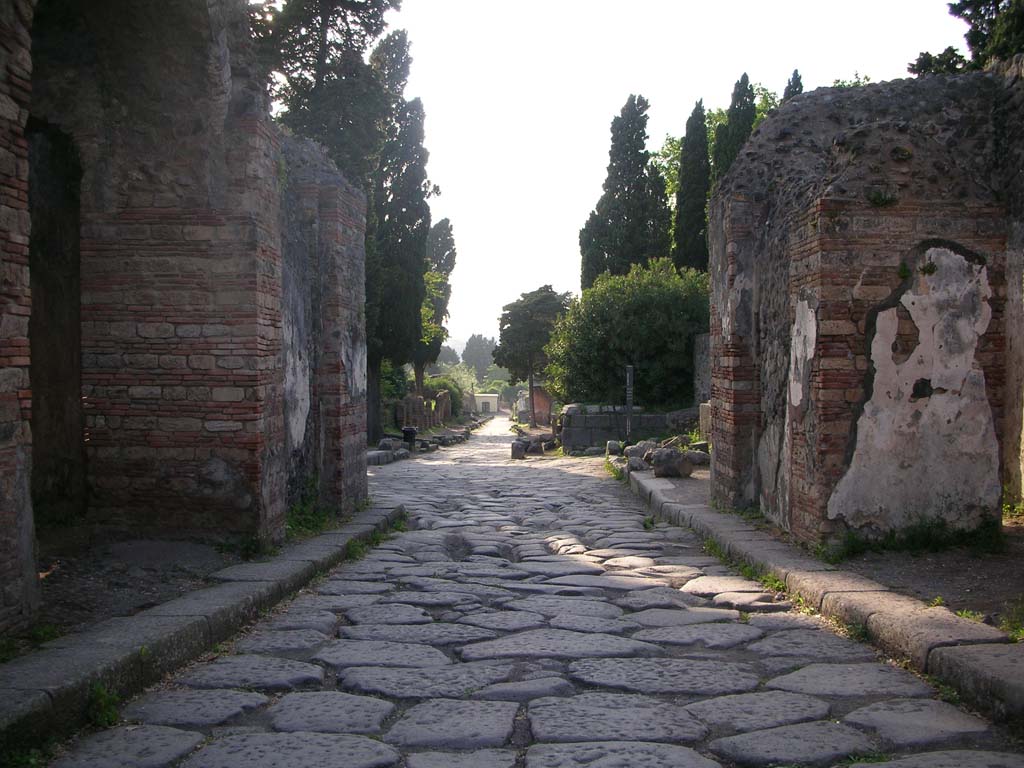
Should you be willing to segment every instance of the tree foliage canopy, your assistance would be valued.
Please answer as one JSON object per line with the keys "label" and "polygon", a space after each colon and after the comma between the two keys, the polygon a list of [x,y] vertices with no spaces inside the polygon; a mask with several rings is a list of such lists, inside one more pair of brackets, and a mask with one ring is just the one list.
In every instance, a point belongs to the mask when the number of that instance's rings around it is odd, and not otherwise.
{"label": "tree foliage canopy", "polygon": [[500,322],[499,345],[493,350],[493,359],[496,364],[507,369],[510,375],[510,383],[529,380],[543,369],[547,362],[544,350],[558,317],[565,311],[571,294],[558,294],[548,284],[534,291],[521,294],[520,299],[504,306]]}
{"label": "tree foliage canopy", "polygon": [[572,302],[556,325],[545,351],[550,361],[546,369],[548,385],[559,398],[567,402],[624,403],[625,365],[635,367],[635,394],[637,402],[647,407],[674,407],[688,404],[692,398],[693,380],[693,337],[708,330],[708,274],[688,269],[677,271],[669,259],[657,259],[645,266],[635,265],[626,276],[603,275],[598,277],[593,286]]}
{"label": "tree foliage canopy", "polygon": [[641,96],[631,95],[610,127],[612,136],[607,173],[602,196],[580,232],[581,263],[581,281],[584,288],[589,287],[597,275],[606,271],[616,274],[626,273],[633,263],[645,263],[652,258],[665,255],[669,252],[670,214],[665,195],[665,182],[646,149],[648,101]]}
{"label": "tree foliage canopy", "polygon": [[801,94],[803,90],[802,78],[798,70],[795,68],[785,87],[782,98],[782,104],[795,96]]}
{"label": "tree foliage canopy", "polygon": [[708,149],[708,135],[703,100],[697,102],[687,121],[677,161],[679,182],[677,186],[675,212],[673,260],[678,267],[689,267],[706,271],[708,263],[706,206],[711,180],[711,170]]}
{"label": "tree foliage canopy", "polygon": [[726,120],[724,125],[719,126],[715,133],[713,152],[713,172],[715,180],[722,179],[732,164],[752,131],[757,115],[757,109],[755,91],[749,80],[748,76],[745,72],[734,87],[729,108],[726,113]]}
{"label": "tree foliage canopy", "polygon": [[950,14],[965,21],[970,26],[964,37],[972,57],[969,61],[957,50],[950,46],[938,54],[922,51],[916,60],[908,65],[908,71],[914,75],[933,74],[955,74],[966,71],[982,69],[993,59],[1008,59],[1024,50],[1024,0],[959,0],[948,4]]}
{"label": "tree foliage canopy", "polygon": [[416,381],[421,384],[424,367],[437,360],[448,334],[444,324],[449,317],[448,308],[451,296],[450,276],[455,267],[457,255],[451,223],[446,217],[430,227],[426,244],[426,271],[424,275],[425,296],[421,308],[421,337],[413,353],[413,362],[416,372]]}
{"label": "tree foliage canopy", "polygon": [[477,382],[483,382],[489,367],[495,362],[491,354],[498,344],[493,338],[489,338],[479,334],[472,334],[468,340],[464,348],[462,355],[463,362],[475,371]]}

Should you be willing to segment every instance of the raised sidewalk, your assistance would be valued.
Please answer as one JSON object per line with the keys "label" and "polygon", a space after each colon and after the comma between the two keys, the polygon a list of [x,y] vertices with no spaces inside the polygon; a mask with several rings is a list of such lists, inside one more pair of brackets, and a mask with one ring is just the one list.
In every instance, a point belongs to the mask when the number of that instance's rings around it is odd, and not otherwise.
{"label": "raised sidewalk", "polygon": [[914,598],[898,593],[879,583],[818,560],[796,546],[782,541],[737,515],[718,512],[708,506],[708,481],[706,476],[681,479],[655,478],[651,472],[630,472],[629,485],[659,519],[691,528],[706,539],[713,539],[729,558],[744,562],[785,582],[788,593],[801,597],[807,605],[827,617],[863,628],[873,644],[893,657],[908,660],[912,667],[956,689],[964,699],[997,720],[1024,722],[1024,643],[1012,643],[1006,634],[990,626],[959,617],[944,607],[930,607]]}
{"label": "raised sidewalk", "polygon": [[234,565],[212,574],[210,578],[221,583],[195,591],[132,616],[108,619],[87,630],[46,643],[39,650],[0,665],[0,755],[18,746],[38,744],[47,738],[62,736],[87,723],[90,706],[100,691],[127,698],[161,679],[164,675],[207,652],[284,599],[345,559],[348,544],[369,541],[375,532],[384,532],[406,514],[403,506],[392,508],[372,508],[359,513],[339,528],[282,548],[276,556],[267,560]]}

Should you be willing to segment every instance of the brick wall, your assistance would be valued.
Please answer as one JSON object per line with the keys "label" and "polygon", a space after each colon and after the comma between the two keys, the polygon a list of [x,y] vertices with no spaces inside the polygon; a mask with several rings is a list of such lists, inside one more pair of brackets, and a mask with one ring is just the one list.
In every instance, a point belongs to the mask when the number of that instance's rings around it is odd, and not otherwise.
{"label": "brick wall", "polygon": [[31,307],[28,256],[30,226],[28,208],[28,150],[24,132],[30,98],[31,60],[29,52],[32,3],[22,0],[0,4],[0,116],[0,634],[25,626],[38,599],[34,557],[34,528],[30,495],[31,453],[28,326]]}
{"label": "brick wall", "polygon": [[[1005,400],[1007,210],[976,170],[983,166],[994,177],[1005,157],[991,115],[1005,95],[991,76],[981,75],[958,78],[925,78],[857,89],[821,90],[796,98],[760,128],[721,184],[710,205],[713,498],[731,507],[758,505],[768,517],[806,541],[828,541],[850,530],[869,537],[931,518],[965,529],[997,517]],[[886,349],[874,346],[883,330],[893,338]],[[919,328],[912,316],[931,317],[940,318]]]}

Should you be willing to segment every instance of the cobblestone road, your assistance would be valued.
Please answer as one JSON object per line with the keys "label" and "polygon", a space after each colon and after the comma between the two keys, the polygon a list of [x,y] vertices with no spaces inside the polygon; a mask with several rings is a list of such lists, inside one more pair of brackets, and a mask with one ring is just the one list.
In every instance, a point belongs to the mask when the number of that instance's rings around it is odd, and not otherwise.
{"label": "cobblestone road", "polygon": [[143,724],[112,729],[84,741],[58,765],[214,768],[378,768],[712,768],[716,766],[861,765],[856,756],[901,768],[1023,768],[1024,760],[990,724],[937,699],[935,690],[913,675],[880,661],[870,648],[836,635],[815,618],[792,612],[742,612],[720,606],[753,604],[763,589],[707,557],[690,531],[661,525],[646,530],[644,509],[627,490],[608,478],[599,459],[508,461],[507,421],[497,419],[465,446],[372,470],[371,489],[376,503],[403,502],[410,511],[409,529],[388,539],[361,560],[343,565],[234,644],[233,652],[185,670],[164,690],[147,694],[124,709],[125,720]]}

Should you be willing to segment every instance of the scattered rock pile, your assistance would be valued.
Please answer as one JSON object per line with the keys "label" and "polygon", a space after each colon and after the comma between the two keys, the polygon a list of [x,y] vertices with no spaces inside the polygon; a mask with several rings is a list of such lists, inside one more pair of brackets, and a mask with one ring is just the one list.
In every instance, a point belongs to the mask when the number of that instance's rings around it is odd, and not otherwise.
{"label": "scattered rock pile", "polygon": [[710,461],[708,442],[704,441],[689,443],[688,437],[678,435],[659,442],[654,440],[644,440],[632,445],[626,445],[618,441],[608,441],[605,449],[605,453],[612,465],[620,471],[633,472],[653,470],[655,477],[688,477],[692,474],[694,467],[708,465]]}

